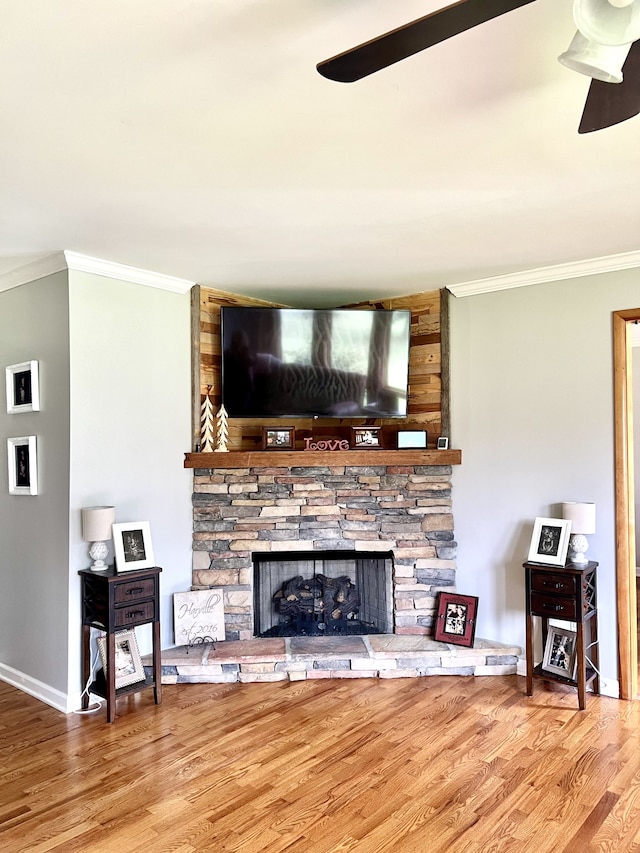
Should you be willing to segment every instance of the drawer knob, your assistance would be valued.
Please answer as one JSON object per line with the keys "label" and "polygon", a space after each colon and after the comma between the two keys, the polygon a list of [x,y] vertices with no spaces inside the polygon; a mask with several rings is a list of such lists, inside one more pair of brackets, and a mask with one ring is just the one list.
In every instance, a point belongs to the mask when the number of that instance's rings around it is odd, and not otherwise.
{"label": "drawer knob", "polygon": [[141,610],[135,610],[133,611],[128,611],[127,614],[127,618],[135,618],[139,616],[143,616],[145,611]]}
{"label": "drawer knob", "polygon": [[126,594],[129,595],[140,594],[144,592],[144,588],[142,587],[134,587],[136,588],[131,588],[126,591]]}

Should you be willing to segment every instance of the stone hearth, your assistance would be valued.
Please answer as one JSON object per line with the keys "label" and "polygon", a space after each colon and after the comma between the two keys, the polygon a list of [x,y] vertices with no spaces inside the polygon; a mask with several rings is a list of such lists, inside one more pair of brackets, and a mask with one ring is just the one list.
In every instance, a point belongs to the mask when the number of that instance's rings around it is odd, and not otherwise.
{"label": "stone hearth", "polygon": [[[474,676],[515,674],[520,648],[476,638],[473,649],[437,642],[425,636],[370,635],[341,637],[296,637],[223,642],[170,649],[162,652],[162,684],[203,682],[212,683],[295,681],[309,679],[378,677],[383,678],[405,678],[439,675]],[[151,667],[151,656],[146,656],[143,661],[146,667]]]}

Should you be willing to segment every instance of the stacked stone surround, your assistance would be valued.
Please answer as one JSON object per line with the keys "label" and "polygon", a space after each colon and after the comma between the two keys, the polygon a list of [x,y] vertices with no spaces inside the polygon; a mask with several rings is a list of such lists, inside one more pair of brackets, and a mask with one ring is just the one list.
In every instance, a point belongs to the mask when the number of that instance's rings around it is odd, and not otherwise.
{"label": "stacked stone surround", "polygon": [[[162,652],[163,683],[206,682],[210,683],[288,681],[323,678],[401,678],[434,675],[503,675],[515,673],[521,648],[477,638],[471,648],[436,642],[432,637],[439,591],[455,591],[455,544],[451,492],[451,466],[374,464],[353,466],[205,468],[194,470],[193,515],[193,589],[219,588],[223,591],[226,639],[222,642],[170,649]],[[351,552],[393,551],[394,634],[338,637],[253,638],[253,552],[271,552],[317,552],[340,550]]]}
{"label": "stacked stone surround", "polygon": [[366,466],[270,467],[194,469],[193,589],[219,588],[223,590],[226,640],[250,640],[253,636],[253,552],[265,552],[322,551],[392,551],[395,634],[424,636],[432,634],[438,593],[442,590],[455,591],[455,544],[451,492],[451,466],[373,464]]}

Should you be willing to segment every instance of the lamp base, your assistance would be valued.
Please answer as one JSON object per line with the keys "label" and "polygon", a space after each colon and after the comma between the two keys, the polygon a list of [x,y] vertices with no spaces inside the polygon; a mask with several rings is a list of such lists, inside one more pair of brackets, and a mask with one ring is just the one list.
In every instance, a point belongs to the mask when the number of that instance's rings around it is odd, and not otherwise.
{"label": "lamp base", "polygon": [[570,536],[569,545],[569,560],[573,565],[582,566],[586,565],[589,562],[585,552],[588,550],[588,541],[585,535],[577,533]]}
{"label": "lamp base", "polygon": [[108,568],[104,558],[106,558],[108,554],[108,547],[105,541],[97,541],[92,543],[89,551],[89,555],[94,561],[90,568],[91,571],[102,571]]}

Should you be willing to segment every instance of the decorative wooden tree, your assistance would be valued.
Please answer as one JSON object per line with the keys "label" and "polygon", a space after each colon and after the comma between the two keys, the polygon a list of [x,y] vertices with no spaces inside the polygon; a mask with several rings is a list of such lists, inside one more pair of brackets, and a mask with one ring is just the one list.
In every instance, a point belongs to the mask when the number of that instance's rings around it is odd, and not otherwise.
{"label": "decorative wooden tree", "polygon": [[222,403],[216,415],[216,434],[215,451],[224,452],[228,451],[227,443],[228,441],[228,415],[224,406]]}
{"label": "decorative wooden tree", "polygon": [[201,406],[201,452],[212,452],[214,449],[214,414],[212,401],[207,392]]}

